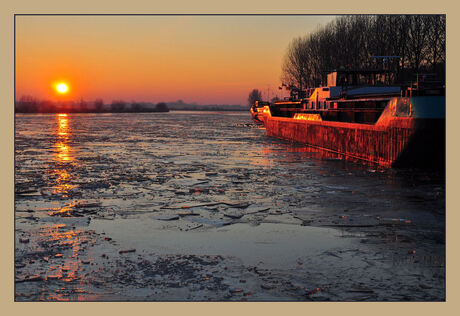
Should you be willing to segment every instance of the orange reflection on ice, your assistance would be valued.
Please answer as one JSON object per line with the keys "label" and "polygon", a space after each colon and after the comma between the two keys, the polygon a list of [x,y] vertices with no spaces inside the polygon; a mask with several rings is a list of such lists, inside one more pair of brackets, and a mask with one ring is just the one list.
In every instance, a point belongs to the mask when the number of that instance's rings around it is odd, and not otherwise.
{"label": "orange reflection on ice", "polygon": [[[99,295],[91,294],[87,294],[87,291],[78,289],[72,289],[70,293],[65,288],[61,288],[56,290],[56,293],[47,296],[46,300],[51,301],[61,301],[65,302],[70,301],[93,301],[100,300],[100,296]],[[45,300],[44,296],[41,300],[43,301]]]}
{"label": "orange reflection on ice", "polygon": [[70,155],[70,147],[66,144],[61,142],[57,142],[55,146],[57,149],[57,158],[60,162],[64,162],[71,161],[72,159],[72,157]]}
{"label": "orange reflection on ice", "polygon": [[286,144],[280,144],[280,147],[265,146],[261,152],[272,160],[278,162],[282,162],[293,163],[301,161],[306,161],[314,159],[317,164],[328,163],[332,160],[335,161],[340,161],[344,162],[345,158],[340,154],[319,148],[314,147],[306,145],[302,146],[301,144],[294,145]]}
{"label": "orange reflection on ice", "polygon": [[57,150],[57,160],[60,162],[67,162],[73,160],[70,154],[71,150],[70,145],[69,147],[68,140],[70,135],[70,131],[68,118],[68,114],[58,114],[57,117],[58,128],[57,129],[57,134],[59,139],[56,143],[55,146]]}
{"label": "orange reflection on ice", "polygon": [[[41,242],[45,243],[50,247],[62,249],[63,253],[54,254],[54,257],[61,258],[62,262],[57,264],[51,265],[46,273],[46,280],[55,280],[59,282],[72,283],[72,287],[69,292],[69,287],[62,288],[62,291],[58,289],[55,294],[52,294],[45,299],[50,300],[58,301],[77,300],[86,300],[89,299],[81,295],[87,293],[86,286],[87,281],[86,279],[87,275],[83,271],[82,262],[79,257],[80,252],[83,244],[94,243],[93,239],[90,239],[89,235],[79,230],[73,230],[63,223],[42,227],[40,231],[40,238]],[[71,254],[68,254],[69,250],[71,250]]]}
{"label": "orange reflection on ice", "polygon": [[58,130],[58,135],[63,136],[67,136],[68,130],[68,121],[67,114],[58,114],[58,125],[59,123]]}
{"label": "orange reflection on ice", "polygon": [[[248,162],[252,165],[255,165],[263,167],[269,167],[272,165],[272,161],[269,159],[264,155],[259,154],[257,155],[253,155],[250,160],[252,161]],[[265,154],[264,151],[263,154]]]}
{"label": "orange reflection on ice", "polygon": [[54,188],[55,188],[53,192],[55,194],[61,194],[65,197],[70,190],[76,186],[69,183],[71,179],[71,176],[67,171],[66,169],[57,169],[52,171],[58,175],[56,176],[58,176],[56,180],[57,184]]}
{"label": "orange reflection on ice", "polygon": [[63,163],[59,167],[61,168],[52,171],[57,174],[57,184],[55,187],[55,194],[58,193],[64,194],[64,198],[67,195],[68,191],[72,189],[75,186],[69,184],[72,178],[67,168],[67,163],[71,162],[75,159],[72,155],[72,150],[70,146],[69,138],[71,135],[69,124],[69,118],[68,114],[56,114],[57,127],[56,132],[58,138],[54,146],[56,150],[55,153],[56,160],[60,163]]}

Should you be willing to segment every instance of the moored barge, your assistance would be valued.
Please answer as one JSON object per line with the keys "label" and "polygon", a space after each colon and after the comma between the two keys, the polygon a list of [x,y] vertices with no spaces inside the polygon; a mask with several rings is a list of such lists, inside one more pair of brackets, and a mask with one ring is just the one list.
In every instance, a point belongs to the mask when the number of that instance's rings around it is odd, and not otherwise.
{"label": "moored barge", "polygon": [[443,83],[422,78],[407,86],[385,84],[385,72],[376,70],[341,70],[328,73],[326,86],[306,90],[304,98],[279,101],[263,106],[261,118],[265,127],[267,135],[300,143],[342,155],[345,157],[389,167],[445,168],[445,87]]}

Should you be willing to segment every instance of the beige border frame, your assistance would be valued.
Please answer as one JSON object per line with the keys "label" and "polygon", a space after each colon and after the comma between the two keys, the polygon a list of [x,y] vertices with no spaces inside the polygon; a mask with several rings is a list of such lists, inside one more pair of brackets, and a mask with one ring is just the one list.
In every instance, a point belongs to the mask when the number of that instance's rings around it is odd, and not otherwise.
{"label": "beige border frame", "polygon": [[[264,0],[253,1],[235,0],[219,4],[211,0],[179,1],[175,0],[159,3],[143,0],[125,2],[80,0],[69,3],[55,0],[18,0],[0,3],[2,45],[0,61],[1,67],[1,103],[0,107],[2,160],[0,188],[2,207],[1,252],[4,258],[1,262],[2,279],[1,294],[1,307],[6,315],[69,314],[127,314],[140,312],[147,313],[181,315],[197,314],[202,315],[249,315],[253,314],[276,315],[304,314],[337,315],[349,314],[358,315],[414,315],[451,315],[457,307],[459,254],[456,250],[456,242],[458,238],[459,201],[454,192],[457,186],[456,181],[459,169],[454,162],[459,155],[454,136],[460,131],[454,121],[458,114],[454,93],[456,89],[459,49],[454,30],[458,30],[459,19],[458,8],[452,1],[445,0],[435,1],[413,1],[387,0],[380,2],[372,2],[360,0],[335,0],[324,2],[309,3],[301,0],[283,1]],[[13,80],[14,71],[13,62],[13,17],[15,13],[207,13],[302,13],[309,14],[378,13],[382,14],[419,13],[430,13],[447,14],[447,57],[448,61],[447,80],[447,212],[447,302],[443,303],[252,303],[61,303],[14,303],[13,257],[14,253],[13,240],[14,233],[13,228],[14,159]]]}

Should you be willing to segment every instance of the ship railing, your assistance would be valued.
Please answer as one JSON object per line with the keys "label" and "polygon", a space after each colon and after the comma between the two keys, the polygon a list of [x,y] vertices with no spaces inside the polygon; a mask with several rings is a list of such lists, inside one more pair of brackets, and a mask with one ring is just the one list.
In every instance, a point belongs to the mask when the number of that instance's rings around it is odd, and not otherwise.
{"label": "ship railing", "polygon": [[307,113],[328,112],[341,112],[345,111],[356,112],[382,112],[384,108],[342,108],[334,109],[336,108],[322,109],[308,109],[288,108],[279,108],[278,107],[277,112],[286,112],[303,113]]}

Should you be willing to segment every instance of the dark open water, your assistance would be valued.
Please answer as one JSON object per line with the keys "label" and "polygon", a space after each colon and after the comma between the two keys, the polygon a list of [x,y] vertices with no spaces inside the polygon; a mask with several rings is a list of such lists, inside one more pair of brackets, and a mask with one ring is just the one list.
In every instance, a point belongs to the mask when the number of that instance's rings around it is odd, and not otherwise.
{"label": "dark open water", "polygon": [[386,170],[345,160],[281,140],[267,138],[264,130],[252,124],[249,113],[172,112],[140,114],[104,114],[16,115],[15,148],[16,300],[300,300],[437,301],[445,299],[445,178],[442,173],[416,170]]}

